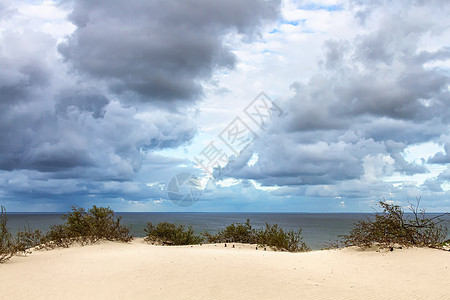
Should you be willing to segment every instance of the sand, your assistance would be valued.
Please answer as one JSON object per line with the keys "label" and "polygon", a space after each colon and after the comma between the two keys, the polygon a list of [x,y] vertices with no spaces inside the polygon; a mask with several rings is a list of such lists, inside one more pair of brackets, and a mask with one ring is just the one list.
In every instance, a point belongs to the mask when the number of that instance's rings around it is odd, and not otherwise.
{"label": "sand", "polygon": [[25,257],[17,256],[0,266],[0,299],[7,299],[450,299],[450,252],[439,250],[410,248],[379,252],[373,250],[363,251],[352,249],[315,251],[307,253],[291,253],[257,250],[252,246],[235,244],[235,248],[221,244],[196,246],[156,246],[145,244],[141,238],[127,244],[110,242],[82,247],[77,246],[66,249],[59,249],[48,251],[36,251]]}

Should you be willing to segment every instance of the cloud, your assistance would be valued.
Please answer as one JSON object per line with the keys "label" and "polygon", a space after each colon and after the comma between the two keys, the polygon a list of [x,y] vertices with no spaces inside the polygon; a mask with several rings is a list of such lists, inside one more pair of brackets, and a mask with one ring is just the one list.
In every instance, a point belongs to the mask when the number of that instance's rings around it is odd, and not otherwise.
{"label": "cloud", "polygon": [[13,10],[8,7],[7,2],[6,4],[4,0],[0,1],[0,21],[1,21],[7,17],[10,16],[13,11]]}
{"label": "cloud", "polygon": [[[244,99],[251,99],[262,90],[276,99],[284,114],[263,131],[253,145],[231,161],[219,183],[209,181],[202,198],[192,210],[266,210],[275,207],[280,210],[343,210],[365,210],[385,192],[398,197],[420,195],[437,200],[436,209],[446,206],[444,199],[448,196],[448,179],[450,102],[448,1],[285,1],[283,6],[277,1],[127,1],[73,1],[33,3],[7,3],[0,0],[0,162],[0,200],[18,210],[26,205],[41,210],[65,210],[73,204],[116,204],[121,210],[138,203],[146,210],[175,210],[163,188],[177,172],[200,173],[191,159],[209,142],[205,136],[220,132],[237,114],[236,108],[245,107]],[[412,159],[407,154],[413,145],[435,144],[432,151]]]}
{"label": "cloud", "polygon": [[[6,120],[0,121],[0,128],[4,139],[11,142],[2,144],[0,148],[0,168],[5,170],[20,169],[27,169],[45,172],[63,172],[57,176],[77,178],[82,177],[89,178],[122,180],[131,178],[140,168],[142,157],[140,151],[177,146],[190,140],[195,135],[196,129],[194,124],[184,117],[161,112],[155,113],[144,119],[137,118],[137,110],[132,107],[127,108],[114,101],[109,102],[106,98],[100,95],[87,94],[76,100],[76,106],[71,104],[72,98],[65,98],[56,105],[57,110],[53,110],[52,102],[48,103],[31,103],[27,106],[11,109]],[[38,107],[39,104],[47,106]],[[89,168],[82,172],[83,168]],[[36,108],[32,109],[35,104]]]}
{"label": "cloud", "polygon": [[[284,186],[291,192],[296,189],[301,195],[312,196],[369,196],[367,188],[371,188],[379,194],[384,190],[400,191],[384,180],[392,175],[412,176],[429,173],[427,165],[405,160],[404,151],[408,146],[438,140],[441,135],[449,130],[450,105],[448,88],[450,81],[449,71],[429,64],[436,61],[441,62],[450,59],[448,47],[441,43],[430,49],[423,48],[429,36],[445,34],[441,21],[424,17],[434,14],[442,15],[441,4],[426,5],[410,3],[404,7],[388,8],[390,4],[372,4],[367,9],[364,28],[351,39],[330,39],[323,44],[323,57],[319,61],[319,71],[306,80],[294,82],[291,86],[295,95],[280,104],[286,114],[281,118],[274,120],[270,129],[261,134],[253,149],[259,155],[256,165],[230,163],[230,177],[256,180],[262,184]],[[438,153],[430,162],[443,163],[447,162],[447,153]],[[403,191],[410,190],[409,186],[403,185]],[[354,191],[349,193],[349,186],[354,187]],[[243,157],[248,158],[252,155],[246,153]]]}
{"label": "cloud", "polygon": [[[2,3],[0,14],[3,29],[0,33],[0,141],[0,189],[5,198],[12,199],[18,197],[50,199],[57,195],[86,195],[91,191],[98,193],[106,193],[113,182],[126,182],[130,184],[143,165],[147,152],[180,146],[192,140],[198,130],[188,112],[178,112],[168,111],[162,107],[143,107],[132,106],[123,98],[118,99],[103,88],[102,83],[68,72],[57,51],[58,37],[34,30],[35,20],[28,26],[26,22],[15,25],[24,18],[22,11],[32,14],[31,10],[26,7],[7,6]],[[47,3],[41,4],[52,9],[61,9]],[[129,192],[130,188],[122,191]]]}
{"label": "cloud", "polygon": [[110,90],[118,94],[132,96],[143,102],[154,101],[164,102],[177,100],[188,101],[197,100],[202,93],[201,82],[209,79],[213,71],[219,68],[233,68],[237,59],[224,40],[226,34],[234,30],[250,39],[257,34],[260,25],[277,17],[280,1],[276,0],[224,1],[225,2],[192,0],[186,1],[144,1],[134,0],[126,2],[120,1],[86,1],[74,1],[74,7],[69,18],[77,28],[68,38],[66,42],[59,45],[58,49],[73,69],[82,74],[105,81]]}
{"label": "cloud", "polygon": [[[132,201],[164,197],[162,190],[154,191],[145,182],[167,180],[182,169],[194,170],[190,161],[151,155],[154,151],[176,148],[191,142],[198,129],[190,109],[193,102],[200,99],[203,81],[209,81],[213,72],[222,68],[233,69],[237,60],[226,40],[229,34],[237,34],[248,43],[258,37],[260,27],[278,17],[280,1],[253,0],[249,1],[207,2],[194,0],[186,2],[166,1],[133,1],[126,3],[119,1],[73,1],[33,3],[0,3],[0,141],[0,191],[4,199],[27,198],[53,202],[56,196],[63,202],[78,197],[85,200],[93,195],[114,200],[121,193],[125,193]],[[63,22],[66,15],[76,28]]]}
{"label": "cloud", "polygon": [[429,163],[436,164],[449,164],[450,162],[450,142],[446,142],[444,146],[445,152],[440,152],[428,160]]}
{"label": "cloud", "polygon": [[62,92],[58,101],[55,106],[56,113],[59,115],[68,115],[71,111],[75,110],[87,112],[91,114],[93,118],[98,119],[104,117],[106,107],[109,103],[109,99],[105,95],[100,92],[93,89],[91,90],[74,90],[70,90]]}
{"label": "cloud", "polygon": [[56,46],[55,41],[47,34],[26,30],[20,33],[12,30],[4,30],[0,36],[0,43],[2,46],[2,51],[0,54],[0,106],[4,111],[6,106],[15,104],[26,100],[27,96],[33,93],[33,89],[45,87],[49,82],[51,74],[49,63],[51,56],[47,52],[49,48]]}

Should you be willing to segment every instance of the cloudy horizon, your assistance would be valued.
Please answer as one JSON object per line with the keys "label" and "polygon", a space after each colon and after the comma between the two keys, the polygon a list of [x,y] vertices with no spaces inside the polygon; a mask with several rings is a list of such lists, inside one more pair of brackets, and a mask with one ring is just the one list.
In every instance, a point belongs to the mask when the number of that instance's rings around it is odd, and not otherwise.
{"label": "cloudy horizon", "polygon": [[[223,212],[371,212],[381,198],[404,206],[419,197],[429,212],[450,212],[450,3],[446,1],[276,0],[218,1],[145,1],[33,0],[16,2],[0,0],[0,203],[9,211],[66,211],[73,205],[87,207],[94,205],[109,206],[116,211]],[[201,194],[192,206],[176,205],[168,192],[169,182],[178,174],[193,174],[201,183]],[[212,142],[222,149],[222,168],[213,170],[214,178],[197,163]],[[232,127],[249,129],[246,142],[234,150],[226,141]],[[255,103],[272,105],[272,116],[261,126],[250,111]]]}

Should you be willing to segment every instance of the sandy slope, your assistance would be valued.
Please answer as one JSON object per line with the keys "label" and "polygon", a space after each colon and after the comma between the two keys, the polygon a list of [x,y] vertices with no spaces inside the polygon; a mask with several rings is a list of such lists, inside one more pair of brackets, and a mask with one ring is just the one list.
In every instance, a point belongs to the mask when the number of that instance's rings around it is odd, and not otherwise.
{"label": "sandy slope", "polygon": [[16,257],[0,266],[0,299],[237,299],[383,299],[450,299],[450,252],[428,249],[404,249],[391,252],[359,251],[350,249],[304,253],[285,253],[257,250],[253,247],[238,245],[234,249],[220,245],[169,247],[146,245],[139,238],[130,244],[114,243],[103,243],[98,245],[48,251],[37,251],[26,257]]}

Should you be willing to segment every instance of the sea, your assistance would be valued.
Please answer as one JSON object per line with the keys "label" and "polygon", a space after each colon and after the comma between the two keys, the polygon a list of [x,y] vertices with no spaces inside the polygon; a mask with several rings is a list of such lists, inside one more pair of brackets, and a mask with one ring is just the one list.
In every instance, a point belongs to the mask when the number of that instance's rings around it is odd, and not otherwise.
{"label": "sea", "polygon": [[[356,221],[372,217],[374,214],[350,213],[203,213],[160,213],[124,213],[116,212],[115,215],[120,216],[123,224],[129,226],[131,234],[136,237],[144,237],[145,233],[144,228],[149,221],[155,224],[162,222],[168,222],[189,225],[191,225],[196,233],[203,233],[205,230],[211,233],[215,233],[232,223],[244,223],[248,218],[254,228],[262,228],[266,223],[273,224],[277,224],[284,229],[293,230],[302,229],[302,233],[303,239],[311,249],[316,250],[325,248],[328,243],[337,239],[339,234],[340,235],[349,233],[353,225]],[[12,234],[24,229],[27,224],[33,229],[38,229],[44,232],[48,230],[51,225],[63,224],[62,213],[7,213],[8,221],[8,226]],[[443,217],[445,226],[450,229],[450,214]],[[427,217],[437,216],[435,214],[427,214]]]}

